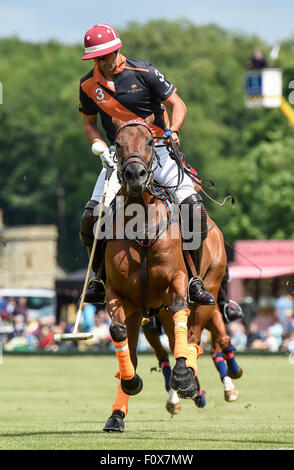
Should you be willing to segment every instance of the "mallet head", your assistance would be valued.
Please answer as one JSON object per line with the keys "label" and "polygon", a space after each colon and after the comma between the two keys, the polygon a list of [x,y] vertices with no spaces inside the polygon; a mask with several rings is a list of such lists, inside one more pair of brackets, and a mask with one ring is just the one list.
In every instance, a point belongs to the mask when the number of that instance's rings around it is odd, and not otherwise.
{"label": "mallet head", "polygon": [[94,337],[93,334],[89,333],[67,333],[63,334],[55,334],[54,336],[54,340],[55,342],[72,341],[79,341],[86,340],[90,339]]}

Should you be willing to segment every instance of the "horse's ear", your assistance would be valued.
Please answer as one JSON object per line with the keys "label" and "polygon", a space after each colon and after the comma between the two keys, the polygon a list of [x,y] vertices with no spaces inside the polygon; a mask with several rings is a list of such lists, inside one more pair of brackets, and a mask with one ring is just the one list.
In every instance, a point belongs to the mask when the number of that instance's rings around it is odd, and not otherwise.
{"label": "horse's ear", "polygon": [[155,115],[153,113],[146,118],[144,120],[149,127],[152,125],[155,119]]}
{"label": "horse's ear", "polygon": [[123,123],[124,122],[119,119],[115,117],[112,117],[112,122],[116,128],[117,129],[123,124]]}

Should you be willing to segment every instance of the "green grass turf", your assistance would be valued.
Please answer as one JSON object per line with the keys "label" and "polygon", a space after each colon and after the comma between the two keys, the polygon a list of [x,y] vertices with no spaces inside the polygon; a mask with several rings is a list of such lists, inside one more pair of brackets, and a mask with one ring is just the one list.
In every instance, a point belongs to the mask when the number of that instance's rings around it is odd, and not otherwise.
{"label": "green grass turf", "polygon": [[198,409],[191,400],[182,400],[182,412],[172,418],[165,409],[166,394],[161,373],[149,371],[157,362],[154,355],[139,355],[138,372],[144,380],[144,388],[140,394],[130,398],[129,412],[125,422],[125,433],[106,434],[101,430],[110,414],[118,382],[114,377],[117,367],[116,356],[27,356],[5,356],[0,369],[0,450],[37,449],[164,450],[237,449],[246,450],[294,448],[294,367],[285,356],[239,356],[239,362],[244,370],[244,376],[235,383],[240,393],[239,401],[232,403],[224,402],[223,388],[210,357],[202,356],[199,362],[199,376],[202,387],[207,392],[207,406],[203,409]]}

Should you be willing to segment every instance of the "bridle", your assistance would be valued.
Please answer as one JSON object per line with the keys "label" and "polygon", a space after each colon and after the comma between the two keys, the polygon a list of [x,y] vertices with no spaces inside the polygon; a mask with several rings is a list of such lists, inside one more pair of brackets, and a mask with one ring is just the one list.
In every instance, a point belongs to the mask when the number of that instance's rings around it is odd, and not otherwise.
{"label": "bridle", "polygon": [[[128,165],[132,162],[137,162],[141,164],[147,172],[148,176],[144,186],[143,191],[147,191],[156,199],[161,199],[167,202],[168,196],[166,193],[159,190],[155,187],[155,192],[152,188],[153,183],[151,181],[155,168],[153,168],[153,164],[154,158],[157,158],[158,163],[160,166],[159,158],[154,147],[154,139],[158,139],[158,137],[153,137],[152,130],[145,121],[139,120],[131,120],[124,123],[118,127],[115,138],[115,142],[120,131],[126,127],[131,126],[136,126],[140,125],[146,128],[150,132],[152,141],[152,157],[149,163],[147,164],[143,156],[137,152],[131,152],[121,164],[116,147],[117,169],[117,174],[121,185],[124,185],[124,174]],[[167,224],[168,225],[158,232],[155,238],[150,241],[146,238],[145,240],[139,240],[135,238],[134,239],[140,246],[146,248],[153,245],[164,231],[166,231],[174,219],[175,215],[173,206],[169,206],[170,214]],[[145,217],[147,217],[147,210],[145,202],[141,194],[140,196],[141,202],[145,210]]]}
{"label": "bridle", "polygon": [[[125,184],[125,180],[124,176],[128,165],[132,162],[136,162],[141,164],[147,172],[148,176],[144,186],[143,191],[147,191],[158,199],[166,199],[166,195],[164,196],[162,191],[160,191],[160,196],[156,195],[152,189],[152,178],[155,168],[153,168],[153,162],[156,157],[159,166],[160,164],[159,157],[155,149],[154,142],[155,137],[154,137],[151,129],[145,121],[139,120],[131,120],[124,123],[118,127],[115,138],[115,143],[119,133],[126,127],[131,126],[144,126],[150,133],[152,141],[152,157],[149,163],[147,164],[143,156],[137,152],[130,153],[125,160],[121,163],[118,153],[118,149],[116,143],[117,174],[121,186]],[[141,248],[140,280],[142,288],[142,294],[141,298],[142,302],[142,312],[145,317],[147,314],[146,307],[147,303],[148,281],[148,260],[147,251],[160,237],[163,231],[167,231],[174,218],[174,206],[172,206],[171,213],[166,225],[162,230],[158,230],[156,236],[151,240],[149,240],[147,230],[145,230],[145,237],[142,241],[134,237],[133,239]],[[141,201],[145,211],[145,227],[147,227],[147,219],[148,213],[146,205],[142,195],[140,195]]]}
{"label": "bridle", "polygon": [[[123,186],[124,182],[124,175],[126,171],[127,166],[131,163],[136,162],[141,164],[147,172],[148,176],[145,184],[145,188],[149,186],[154,171],[152,167],[153,163],[154,155],[154,142],[152,142],[152,157],[148,165],[145,159],[141,154],[137,152],[133,152],[129,154],[125,160],[121,163],[118,155],[118,151],[116,147],[117,167],[117,172],[119,181]],[[116,142],[117,137],[121,130],[126,127],[133,126],[142,126],[146,128],[150,133],[153,141],[152,131],[146,122],[141,120],[134,120],[136,119],[125,122],[119,126],[116,133],[115,140]]]}
{"label": "bridle", "polygon": [[[169,196],[168,191],[175,188],[178,188],[182,182],[184,177],[184,167],[182,155],[179,151],[177,146],[171,137],[172,136],[153,136],[152,130],[145,121],[138,119],[130,120],[121,124],[117,129],[115,137],[115,142],[120,131],[126,127],[131,126],[137,126],[139,125],[147,128],[151,135],[152,145],[152,157],[148,165],[147,165],[146,161],[142,155],[136,152],[130,153],[125,160],[121,164],[117,147],[115,143],[116,148],[115,152],[117,164],[117,175],[121,186],[125,186],[125,181],[124,174],[129,163],[136,162],[142,164],[148,175],[147,179],[144,185],[143,191],[148,191],[156,199],[166,200]],[[152,177],[157,167],[161,165],[159,156],[156,150],[159,147],[166,147],[165,143],[155,145],[155,141],[159,141],[161,140],[170,140],[171,144],[171,148],[169,150],[170,157],[176,161],[178,169],[178,180],[176,184],[172,186],[165,186],[161,184],[160,185],[154,181]],[[153,168],[153,162],[157,159],[157,165]]]}

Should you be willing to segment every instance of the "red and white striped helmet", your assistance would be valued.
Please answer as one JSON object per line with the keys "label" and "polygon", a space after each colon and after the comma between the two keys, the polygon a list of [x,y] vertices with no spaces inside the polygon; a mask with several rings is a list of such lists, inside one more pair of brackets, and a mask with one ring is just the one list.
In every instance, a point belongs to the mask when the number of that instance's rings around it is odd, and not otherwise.
{"label": "red and white striped helmet", "polygon": [[82,58],[84,60],[93,59],[93,58],[105,55],[115,51],[121,48],[122,44],[115,29],[109,25],[105,24],[99,24],[90,28],[85,34],[84,40],[85,52]]}

